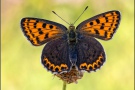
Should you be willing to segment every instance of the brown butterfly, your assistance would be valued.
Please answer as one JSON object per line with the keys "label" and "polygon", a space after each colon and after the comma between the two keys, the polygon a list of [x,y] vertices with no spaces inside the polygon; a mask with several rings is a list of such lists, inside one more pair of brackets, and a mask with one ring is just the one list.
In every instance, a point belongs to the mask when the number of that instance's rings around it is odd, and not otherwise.
{"label": "brown butterfly", "polygon": [[21,27],[24,34],[31,43],[35,46],[39,46],[43,44],[47,43],[44,48],[42,52],[41,61],[45,68],[50,71],[54,73],[59,73],[66,72],[70,71],[73,66],[75,66],[77,70],[91,72],[89,71],[94,71],[102,66],[106,59],[105,53],[103,48],[101,44],[94,38],[96,38],[104,40],[108,40],[112,38],[118,27],[120,22],[121,16],[119,11],[115,10],[111,11],[109,11],[95,16],[86,20],[81,23],[76,27],[72,24],[70,24],[69,28],[67,28],[63,25],[55,22],[43,19],[27,17],[22,19],[21,22]]}

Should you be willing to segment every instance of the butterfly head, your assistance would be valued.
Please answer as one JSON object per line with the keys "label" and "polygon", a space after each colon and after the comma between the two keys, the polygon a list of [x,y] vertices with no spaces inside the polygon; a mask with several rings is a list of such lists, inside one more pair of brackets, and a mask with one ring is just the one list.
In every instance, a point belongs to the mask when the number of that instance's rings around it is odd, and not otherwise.
{"label": "butterfly head", "polygon": [[73,30],[74,31],[75,30],[75,26],[72,24],[70,24],[69,29],[69,31]]}

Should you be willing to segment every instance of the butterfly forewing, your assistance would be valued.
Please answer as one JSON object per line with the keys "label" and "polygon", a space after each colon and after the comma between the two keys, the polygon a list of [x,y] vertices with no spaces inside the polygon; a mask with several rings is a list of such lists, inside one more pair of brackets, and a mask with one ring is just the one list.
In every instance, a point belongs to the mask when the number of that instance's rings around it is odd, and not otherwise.
{"label": "butterfly forewing", "polygon": [[33,45],[38,46],[43,44],[53,39],[56,39],[62,37],[65,33],[66,35],[66,31],[68,29],[64,26],[60,24],[50,21],[42,19],[34,18],[23,18],[21,21],[21,27],[23,32],[27,38]]}
{"label": "butterfly forewing", "polygon": [[92,36],[103,40],[108,40],[112,38],[114,33],[116,32],[116,30],[118,27],[120,21],[121,15],[120,17],[120,12],[118,11],[110,11],[103,13],[93,17],[84,21],[80,24],[78,25],[76,29],[78,30],[76,32],[82,35]]}

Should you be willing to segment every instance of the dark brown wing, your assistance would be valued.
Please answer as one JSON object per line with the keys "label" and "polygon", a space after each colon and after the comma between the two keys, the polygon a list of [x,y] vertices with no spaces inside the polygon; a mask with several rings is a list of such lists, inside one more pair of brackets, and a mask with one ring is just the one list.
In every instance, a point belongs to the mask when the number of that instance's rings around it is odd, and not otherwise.
{"label": "dark brown wing", "polygon": [[91,37],[92,38],[88,37],[83,37],[83,38],[78,40],[77,49],[78,54],[77,59],[77,60],[76,64],[79,70],[84,70],[90,72],[90,71],[94,71],[102,66],[106,59],[105,53],[103,48],[101,44],[95,39]]}
{"label": "dark brown wing", "polygon": [[47,43],[44,48],[42,52],[41,61],[45,68],[50,71],[54,73],[60,73],[69,71],[71,66],[71,61],[70,63],[69,56],[68,45],[67,40],[60,38],[58,39],[56,39]]}

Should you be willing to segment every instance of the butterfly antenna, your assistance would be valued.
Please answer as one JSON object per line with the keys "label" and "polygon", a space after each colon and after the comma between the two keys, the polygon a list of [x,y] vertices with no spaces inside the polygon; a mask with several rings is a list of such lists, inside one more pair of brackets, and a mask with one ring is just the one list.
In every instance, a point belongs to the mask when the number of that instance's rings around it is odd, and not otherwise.
{"label": "butterfly antenna", "polygon": [[76,20],[73,24],[74,25],[77,20],[81,17],[83,13],[87,10],[88,6],[86,6],[86,8],[84,10]]}
{"label": "butterfly antenna", "polygon": [[60,17],[56,12],[52,11],[52,12],[64,21],[68,24],[70,25],[67,21]]}

